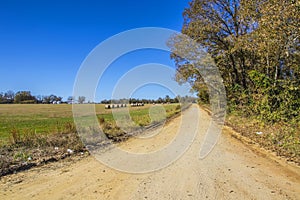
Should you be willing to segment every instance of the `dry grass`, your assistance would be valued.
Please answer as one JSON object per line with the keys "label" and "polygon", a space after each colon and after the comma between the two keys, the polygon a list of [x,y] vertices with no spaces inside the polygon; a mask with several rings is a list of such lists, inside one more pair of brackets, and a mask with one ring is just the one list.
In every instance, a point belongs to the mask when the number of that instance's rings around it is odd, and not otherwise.
{"label": "dry grass", "polygon": [[271,124],[266,124],[256,119],[242,117],[238,115],[232,114],[228,116],[226,120],[228,125],[235,129],[236,131],[249,138],[263,147],[274,152],[279,156],[282,156],[288,159],[288,161],[292,161],[300,165],[300,126],[298,125],[291,126],[290,124],[281,123]]}

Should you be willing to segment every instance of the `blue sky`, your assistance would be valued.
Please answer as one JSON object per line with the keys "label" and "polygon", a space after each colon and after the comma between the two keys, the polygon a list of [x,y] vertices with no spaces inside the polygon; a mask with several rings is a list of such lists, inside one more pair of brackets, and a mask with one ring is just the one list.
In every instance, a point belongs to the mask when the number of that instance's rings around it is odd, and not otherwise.
{"label": "blue sky", "polygon": [[[55,94],[61,96],[66,100],[72,93],[74,81],[81,64],[89,53],[101,42],[114,35],[127,30],[142,27],[162,27],[180,31],[183,22],[182,13],[184,8],[188,6],[188,0],[158,0],[144,1],[140,0],[90,1],[79,1],[33,0],[22,1],[9,0],[0,2],[0,93],[9,90],[17,91],[24,90],[29,90],[35,95],[44,95]],[[173,61],[169,60],[169,53],[155,50],[146,51],[133,53],[116,60],[106,72],[99,84],[96,100],[108,98],[115,82],[127,71],[136,66],[146,63],[159,63],[174,67]],[[141,98],[154,98],[167,94],[172,95],[168,89],[152,85],[148,85],[134,92],[134,97]]]}

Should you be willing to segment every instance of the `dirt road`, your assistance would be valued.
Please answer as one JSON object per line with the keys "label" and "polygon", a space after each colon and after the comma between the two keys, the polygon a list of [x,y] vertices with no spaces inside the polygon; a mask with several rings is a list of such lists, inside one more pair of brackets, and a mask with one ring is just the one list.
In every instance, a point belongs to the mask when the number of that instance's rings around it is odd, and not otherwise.
{"label": "dirt road", "polygon": [[[231,136],[229,128],[224,130],[216,146],[210,154],[203,160],[199,159],[199,148],[210,122],[210,116],[195,105],[183,114],[193,116],[193,112],[200,112],[201,117],[196,139],[186,153],[175,162],[169,166],[154,172],[143,174],[124,173],[110,168],[100,163],[92,156],[81,159],[77,162],[63,161],[51,164],[2,178],[0,185],[0,199],[117,199],[215,199],[300,199],[300,168],[270,158],[254,148],[250,148]],[[133,151],[149,152],[168,144],[175,136],[175,131],[180,125],[180,116],[166,125],[161,133],[148,139],[131,139],[120,145],[121,148]]]}

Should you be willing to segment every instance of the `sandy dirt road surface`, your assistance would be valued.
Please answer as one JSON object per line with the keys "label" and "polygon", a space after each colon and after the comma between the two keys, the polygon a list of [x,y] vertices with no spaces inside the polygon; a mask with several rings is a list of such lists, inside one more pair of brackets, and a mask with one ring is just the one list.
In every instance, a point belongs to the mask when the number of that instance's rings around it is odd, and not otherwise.
{"label": "sandy dirt road surface", "polygon": [[[214,199],[300,199],[300,172],[299,167],[288,164],[283,161],[274,159],[257,149],[244,144],[231,136],[231,130],[225,128],[217,144],[211,153],[203,160],[199,160],[199,148],[209,125],[211,118],[206,112],[194,105],[182,114],[192,118],[195,112],[200,112],[200,120],[197,137],[185,154],[169,166],[157,171],[143,174],[136,174],[121,172],[102,164],[91,156],[75,161],[64,161],[53,163],[26,171],[3,177],[0,182],[0,199],[108,199]],[[175,137],[176,130],[180,125],[180,116],[165,125],[161,133],[147,139],[141,139],[133,138],[121,144],[120,147],[132,151],[150,152],[167,144]]]}

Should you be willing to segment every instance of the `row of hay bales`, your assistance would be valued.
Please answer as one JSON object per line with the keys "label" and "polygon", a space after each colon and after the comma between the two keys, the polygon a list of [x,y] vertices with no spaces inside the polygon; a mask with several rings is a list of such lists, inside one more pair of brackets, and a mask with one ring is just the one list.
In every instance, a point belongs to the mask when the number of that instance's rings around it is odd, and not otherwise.
{"label": "row of hay bales", "polygon": [[[127,104],[107,104],[109,105],[105,105],[105,109],[111,109],[118,108],[127,107]],[[144,106],[144,103],[131,103],[130,106],[133,107]]]}
{"label": "row of hay bales", "polygon": [[144,106],[144,103],[131,103],[131,105],[130,103],[131,107]]}
{"label": "row of hay bales", "polygon": [[110,105],[105,105],[105,109],[109,109],[118,108],[127,107],[127,104],[108,104]]}

